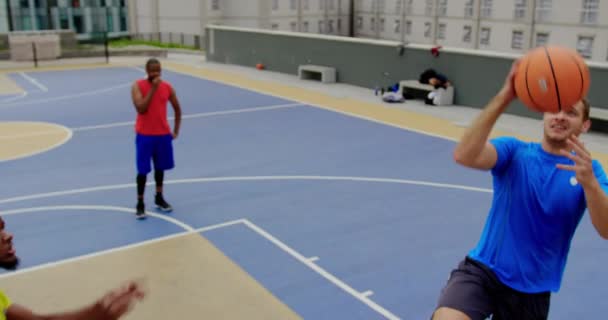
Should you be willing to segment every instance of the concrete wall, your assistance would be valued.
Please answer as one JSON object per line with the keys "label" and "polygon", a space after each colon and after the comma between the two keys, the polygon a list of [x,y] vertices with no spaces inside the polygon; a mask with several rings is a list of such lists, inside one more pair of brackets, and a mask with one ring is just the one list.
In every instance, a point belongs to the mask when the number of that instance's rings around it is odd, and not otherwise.
{"label": "concrete wall", "polygon": [[[475,107],[483,107],[488,101],[501,87],[513,60],[520,55],[446,48],[437,59],[429,53],[430,46],[407,46],[401,55],[398,41],[373,40],[258,30],[251,30],[228,27],[209,27],[207,31],[207,59],[216,62],[254,67],[258,63],[263,63],[268,70],[297,75],[297,67],[302,64],[315,64],[336,67],[338,81],[369,88],[377,86],[386,86],[403,79],[418,79],[419,74],[428,68],[433,68],[447,75],[455,85],[455,103]],[[608,108],[608,69],[608,65],[590,64],[592,82],[590,92],[588,96],[594,107]],[[521,104],[517,102],[507,111],[515,114],[538,117],[538,114],[530,112]]]}

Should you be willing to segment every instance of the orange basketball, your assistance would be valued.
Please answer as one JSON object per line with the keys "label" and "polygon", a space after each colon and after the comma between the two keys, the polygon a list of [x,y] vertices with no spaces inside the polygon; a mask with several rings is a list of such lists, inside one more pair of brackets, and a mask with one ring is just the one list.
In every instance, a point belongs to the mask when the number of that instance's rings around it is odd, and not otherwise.
{"label": "orange basketball", "polygon": [[570,109],[580,100],[586,96],[590,85],[590,77],[589,70],[583,58],[574,50],[559,46],[549,46],[545,47],[539,47],[530,51],[521,58],[514,81],[515,89],[517,96],[526,106],[535,111],[542,112],[557,112]]}

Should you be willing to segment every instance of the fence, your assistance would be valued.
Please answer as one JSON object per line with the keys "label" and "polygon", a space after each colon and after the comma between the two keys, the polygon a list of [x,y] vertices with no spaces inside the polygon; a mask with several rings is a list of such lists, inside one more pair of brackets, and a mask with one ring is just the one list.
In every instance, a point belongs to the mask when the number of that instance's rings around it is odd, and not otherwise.
{"label": "fence", "polygon": [[[107,33],[103,32],[89,34],[85,39],[78,40],[76,34],[72,31],[52,31],[22,32],[12,32],[8,34],[0,34],[0,69],[9,69],[35,67],[69,63],[86,64],[95,64],[108,63],[112,57],[131,56],[166,57],[169,50],[188,50],[195,54],[201,54],[202,43],[201,36],[197,35],[180,33],[141,33],[128,36],[109,38]],[[48,42],[39,39],[51,37],[60,38],[54,42],[58,47],[50,50]],[[49,55],[51,50],[58,53]]]}
{"label": "fence", "polygon": [[164,44],[168,47],[184,47],[182,48],[201,50],[203,49],[203,44],[202,37],[199,35],[181,33],[167,32],[159,32],[157,33],[143,33],[131,34],[130,39],[133,40],[137,40],[159,42],[160,44]]}

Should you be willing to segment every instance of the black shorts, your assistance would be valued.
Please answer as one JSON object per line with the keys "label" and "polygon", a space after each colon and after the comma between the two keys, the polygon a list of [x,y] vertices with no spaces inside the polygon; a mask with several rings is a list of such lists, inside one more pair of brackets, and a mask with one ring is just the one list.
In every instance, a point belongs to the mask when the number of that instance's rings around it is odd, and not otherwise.
{"label": "black shorts", "polygon": [[447,283],[441,292],[437,308],[446,307],[458,310],[464,313],[473,320],[484,320],[491,316],[491,320],[507,320],[511,319],[526,320],[544,320],[548,318],[551,292],[547,292],[531,294],[517,291],[501,283],[492,271],[481,263],[470,258],[466,257],[451,274]]}

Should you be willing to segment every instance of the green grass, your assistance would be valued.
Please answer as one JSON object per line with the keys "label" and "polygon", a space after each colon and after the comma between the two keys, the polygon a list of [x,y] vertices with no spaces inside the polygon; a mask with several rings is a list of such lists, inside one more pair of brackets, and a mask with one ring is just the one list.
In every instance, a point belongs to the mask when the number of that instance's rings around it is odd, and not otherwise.
{"label": "green grass", "polygon": [[157,47],[162,48],[176,48],[181,49],[200,50],[196,48],[197,47],[171,43],[162,43],[159,41],[137,40],[120,39],[116,40],[111,40],[108,45],[113,48],[122,48],[134,45],[145,45]]}

